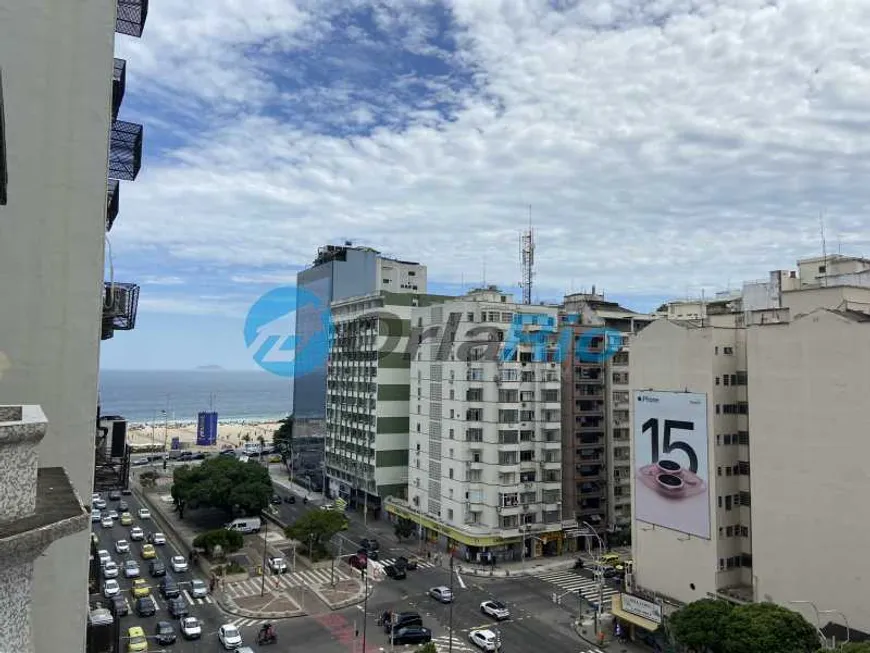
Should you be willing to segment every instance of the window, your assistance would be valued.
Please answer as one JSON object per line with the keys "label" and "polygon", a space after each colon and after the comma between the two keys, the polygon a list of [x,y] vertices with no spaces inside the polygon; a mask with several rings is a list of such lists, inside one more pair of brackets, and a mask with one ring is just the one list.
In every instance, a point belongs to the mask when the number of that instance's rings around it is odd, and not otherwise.
{"label": "window", "polygon": [[726,467],[726,476],[730,477],[731,475],[732,477],[732,469],[729,465],[729,467]]}
{"label": "window", "polygon": [[731,510],[733,505],[732,501],[733,501],[731,495],[726,495],[725,498],[725,510]]}
{"label": "window", "polygon": [[734,535],[732,526],[727,526],[726,529],[726,537],[731,537]]}
{"label": "window", "polygon": [[717,468],[717,476],[722,476],[722,468],[723,467],[719,466]]}
{"label": "window", "polygon": [[455,439],[455,435],[454,430],[452,427],[450,430],[449,428],[449,439]]}
{"label": "window", "polygon": [[733,355],[733,348],[731,347],[724,347],[723,350],[723,354],[726,355]]}
{"label": "window", "polygon": [[731,445],[731,440],[732,436],[729,434],[725,434],[724,437],[724,445]]}
{"label": "window", "polygon": [[466,392],[466,400],[469,401],[475,401],[475,402],[483,400],[483,388],[469,388]]}
{"label": "window", "polygon": [[483,432],[482,428],[470,428],[466,430],[466,441],[473,442],[483,442]]}
{"label": "window", "polygon": [[498,419],[499,423],[514,423],[518,422],[518,411],[514,410],[498,410]]}
{"label": "window", "polygon": [[729,380],[729,374],[728,376],[727,374],[722,376],[723,384],[724,386],[728,386],[730,385]]}
{"label": "window", "polygon": [[454,513],[453,509],[448,509],[448,520],[450,520],[452,521],[454,517]]}
{"label": "window", "polygon": [[474,408],[466,410],[466,421],[481,421],[482,417],[482,409],[478,408]]}
{"label": "window", "polygon": [[[449,398],[450,400],[454,400],[455,398],[455,391],[454,389],[450,389],[449,392]],[[419,395],[420,390],[418,387],[418,397]]]}
{"label": "window", "polygon": [[453,468],[449,468],[448,473],[449,479],[454,479],[454,470]]}
{"label": "window", "polygon": [[721,410],[721,408],[719,404],[716,404],[715,407],[715,412],[716,414],[720,414]]}
{"label": "window", "polygon": [[718,376],[716,377],[715,378],[715,384],[716,386],[720,385],[720,377]]}

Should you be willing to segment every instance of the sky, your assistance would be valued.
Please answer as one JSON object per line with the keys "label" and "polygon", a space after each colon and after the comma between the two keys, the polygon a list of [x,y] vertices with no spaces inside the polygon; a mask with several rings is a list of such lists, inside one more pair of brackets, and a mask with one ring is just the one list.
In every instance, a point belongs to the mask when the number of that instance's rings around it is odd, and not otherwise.
{"label": "sky", "polygon": [[265,291],[295,282],[296,272],[311,264],[319,246],[347,240],[429,266],[430,291],[459,293],[485,280],[516,292],[520,278],[519,234],[532,220],[536,241],[535,301],[556,301],[569,291],[597,290],[635,310],[651,310],[663,300],[708,295],[822,253],[822,223],[827,251],[869,255],[866,213],[870,192],[864,176],[870,166],[870,4],[862,0],[288,0],[152,1],[143,38],[117,37],[115,54],[127,60],[127,91],[119,118],[145,124],[145,159],[137,181],[121,184],[119,216],[109,236],[113,279],[141,284],[138,325],[102,345],[102,366],[115,369],[182,369],[213,364],[232,369],[255,369],[241,336],[247,310]]}

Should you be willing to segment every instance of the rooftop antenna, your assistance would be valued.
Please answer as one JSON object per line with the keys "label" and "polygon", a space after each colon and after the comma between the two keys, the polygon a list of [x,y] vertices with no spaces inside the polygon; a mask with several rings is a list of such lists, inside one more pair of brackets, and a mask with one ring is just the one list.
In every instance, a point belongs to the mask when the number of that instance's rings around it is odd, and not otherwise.
{"label": "rooftop antenna", "polygon": [[827,255],[826,248],[825,225],[824,214],[820,211],[819,217],[822,252],[823,256],[823,285],[827,287]]}
{"label": "rooftop antenna", "polygon": [[482,286],[485,290],[487,286],[487,266],[485,253],[482,260]]}
{"label": "rooftop antenna", "polygon": [[530,305],[532,302],[532,293],[534,273],[534,253],[535,249],[532,225],[532,206],[529,204],[529,226],[528,230],[522,233],[520,241],[522,272],[522,280],[521,285],[523,293],[523,304]]}

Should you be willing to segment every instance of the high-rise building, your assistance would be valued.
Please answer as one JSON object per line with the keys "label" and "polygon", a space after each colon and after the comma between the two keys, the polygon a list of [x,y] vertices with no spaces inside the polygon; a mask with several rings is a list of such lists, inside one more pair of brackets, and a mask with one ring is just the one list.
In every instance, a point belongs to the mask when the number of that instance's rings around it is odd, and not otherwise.
{"label": "high-rise building", "polygon": [[[631,338],[653,320],[654,316],[637,313],[606,299],[593,288],[592,293],[578,293],[565,296],[559,328],[571,330],[573,338],[561,338],[566,348],[562,355],[563,381],[562,393],[563,471],[563,518],[587,523],[616,544],[626,543],[630,537],[631,515],[630,470],[630,448],[629,351]],[[616,348],[612,345],[615,337],[620,340]]]}
{"label": "high-rise building", "polygon": [[352,506],[376,518],[380,516],[383,499],[390,496],[405,498],[408,476],[411,311],[415,307],[426,307],[451,298],[445,296],[381,292],[335,301],[332,305],[333,332],[330,347],[327,380],[327,416],[326,465],[330,496],[343,498]]}
{"label": "high-rise building", "polygon": [[[95,463],[99,348],[101,339],[134,326],[138,287],[113,278],[104,284],[104,252],[106,235],[118,213],[118,181],[134,180],[141,164],[142,126],[118,118],[125,87],[126,62],[114,58],[115,31],[139,37],[146,19],[147,0],[80,0],[71,4],[49,0],[0,0],[0,235],[0,402],[22,413],[0,421],[37,423],[45,431],[37,450],[21,458],[8,448],[0,448],[0,468],[30,469],[40,465],[36,489],[36,509],[50,511],[74,499],[57,484],[57,504],[41,494],[43,478],[68,476],[77,496],[90,502]],[[24,651],[83,651],[86,645],[90,538],[85,530],[52,542],[32,565],[0,565],[0,596],[15,596],[32,614],[27,622],[0,610],[0,631],[5,639],[0,647]],[[4,534],[19,528],[37,529],[45,513],[26,523],[9,522],[9,514],[2,515]],[[40,406],[47,419],[27,417],[33,405]],[[6,435],[18,427],[4,424],[0,429]],[[38,532],[18,532],[22,542]],[[38,624],[29,643],[29,623]],[[8,637],[23,635],[14,647]]]}
{"label": "high-rise building", "polygon": [[[771,601],[802,611],[810,621],[842,641],[846,626],[870,632],[870,618],[861,581],[870,568],[854,548],[867,537],[860,515],[870,482],[864,468],[865,452],[863,401],[870,392],[866,371],[870,357],[870,260],[838,255],[798,261],[799,272],[774,271],[767,280],[744,283],[742,293],[728,293],[689,309],[694,317],[656,320],[633,340],[630,366],[634,408],[632,462],[634,586],[675,605],[714,595],[734,602]],[[846,561],[842,564],[821,565],[809,562],[820,558]],[[668,312],[680,314],[684,307],[670,307]]]}
{"label": "high-rise building", "polygon": [[349,242],[342,246],[330,245],[320,248],[312,266],[298,273],[297,285],[295,374],[293,392],[293,411],[300,433],[316,435],[325,433],[327,360],[328,356],[328,326],[332,302],[352,297],[356,297],[384,290],[396,294],[419,294],[427,292],[426,266],[417,263],[399,260],[383,256],[373,248],[354,246]]}
{"label": "high-rise building", "polygon": [[387,503],[388,512],[423,525],[428,540],[457,551],[468,560],[518,560],[561,551],[562,539],[560,372],[558,348],[558,307],[519,304],[492,286],[448,302],[412,309],[412,327],[418,330],[419,345],[411,358],[410,443],[407,501],[396,499]]}

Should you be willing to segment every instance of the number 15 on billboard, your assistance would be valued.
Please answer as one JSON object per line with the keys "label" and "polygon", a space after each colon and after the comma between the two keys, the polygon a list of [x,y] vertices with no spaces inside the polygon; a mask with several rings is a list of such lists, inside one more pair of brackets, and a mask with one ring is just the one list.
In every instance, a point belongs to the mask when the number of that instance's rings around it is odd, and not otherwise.
{"label": "number 15 on billboard", "polygon": [[634,410],[634,436],[636,495],[635,515],[638,520],[705,538],[710,538],[708,438],[706,395],[695,393],[644,391],[635,393]]}

